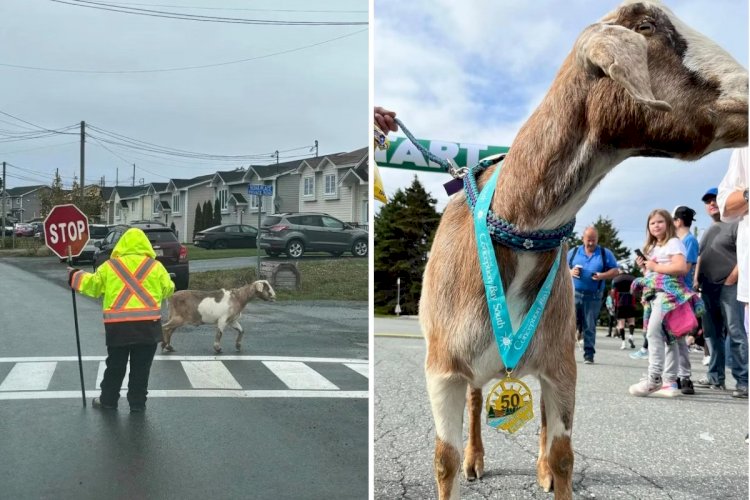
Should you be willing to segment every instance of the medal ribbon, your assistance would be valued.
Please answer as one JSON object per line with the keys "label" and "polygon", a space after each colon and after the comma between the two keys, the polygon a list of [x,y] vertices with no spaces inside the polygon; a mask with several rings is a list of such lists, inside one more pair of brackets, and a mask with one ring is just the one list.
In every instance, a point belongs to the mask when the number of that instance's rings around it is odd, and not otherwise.
{"label": "medal ribbon", "polygon": [[480,264],[492,328],[503,363],[508,373],[514,369],[525,352],[540,321],[551,291],[552,285],[560,263],[561,247],[557,250],[557,255],[541,289],[518,330],[513,332],[505,296],[492,241],[486,222],[501,165],[497,165],[495,171],[478,196],[474,212],[474,224]]}

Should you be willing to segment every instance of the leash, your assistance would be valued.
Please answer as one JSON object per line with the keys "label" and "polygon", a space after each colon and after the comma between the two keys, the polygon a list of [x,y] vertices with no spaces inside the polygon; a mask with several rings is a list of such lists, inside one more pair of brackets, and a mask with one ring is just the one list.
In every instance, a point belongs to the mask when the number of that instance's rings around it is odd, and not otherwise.
{"label": "leash", "polygon": [[453,160],[438,157],[418,142],[414,135],[408,130],[400,119],[394,118],[395,121],[401,130],[407,137],[427,159],[439,165],[443,170],[451,175],[455,179],[461,179],[466,176],[469,171],[468,167],[458,167]]}

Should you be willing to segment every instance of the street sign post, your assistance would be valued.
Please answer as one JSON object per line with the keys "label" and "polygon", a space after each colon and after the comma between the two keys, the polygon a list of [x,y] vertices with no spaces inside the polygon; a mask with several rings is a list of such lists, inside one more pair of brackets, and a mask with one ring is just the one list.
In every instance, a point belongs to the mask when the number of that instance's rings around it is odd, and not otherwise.
{"label": "street sign post", "polygon": [[259,184],[248,184],[248,194],[258,196],[258,222],[256,240],[257,268],[257,279],[260,279],[261,274],[260,251],[261,218],[263,196],[273,196],[273,185]]}
{"label": "street sign post", "polygon": [[[43,222],[45,245],[59,257],[68,259],[68,266],[72,266],[72,257],[80,255],[89,239],[89,229],[87,217],[75,205],[67,204],[54,206]],[[76,339],[83,406],[86,407],[85,391],[83,375],[75,291],[71,288]]]}

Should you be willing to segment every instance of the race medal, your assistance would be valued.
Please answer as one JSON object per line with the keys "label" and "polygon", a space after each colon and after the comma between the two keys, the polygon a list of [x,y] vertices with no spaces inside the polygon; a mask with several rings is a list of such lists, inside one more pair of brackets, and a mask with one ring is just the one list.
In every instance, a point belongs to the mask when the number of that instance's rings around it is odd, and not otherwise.
{"label": "race medal", "polygon": [[498,431],[502,430],[512,434],[522,427],[533,418],[533,404],[531,391],[525,383],[518,379],[506,376],[491,389],[486,400],[487,424]]}

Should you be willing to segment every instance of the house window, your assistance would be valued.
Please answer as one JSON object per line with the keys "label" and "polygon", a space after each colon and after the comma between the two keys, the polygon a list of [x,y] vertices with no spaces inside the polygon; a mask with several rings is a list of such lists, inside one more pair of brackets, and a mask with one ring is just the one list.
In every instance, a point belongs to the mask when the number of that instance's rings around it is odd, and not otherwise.
{"label": "house window", "polygon": [[304,178],[303,192],[303,196],[314,196],[314,177],[310,176]]}
{"label": "house window", "polygon": [[177,193],[173,194],[172,201],[173,214],[180,214],[182,211],[182,200],[181,193]]}
{"label": "house window", "polygon": [[253,209],[257,209],[259,205],[258,204],[258,198],[260,197],[253,195],[251,195],[250,198],[250,208]]}
{"label": "house window", "polygon": [[120,204],[115,204],[115,218],[116,220],[120,220],[121,218],[121,208]]}
{"label": "house window", "polygon": [[225,212],[226,210],[227,212],[228,196],[228,190],[226,189],[222,189],[218,191],[218,197],[220,204],[221,210]]}
{"label": "house window", "polygon": [[160,204],[160,200],[159,197],[153,197],[152,200],[152,213],[155,214],[159,213]]}
{"label": "house window", "polygon": [[326,174],[324,178],[325,184],[325,188],[324,195],[336,195],[336,174]]}

